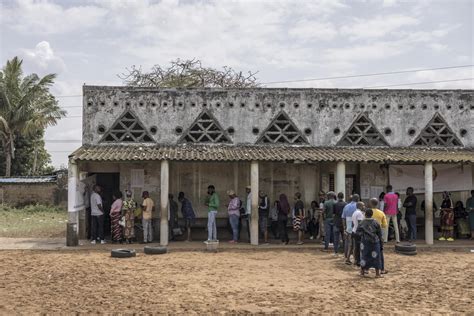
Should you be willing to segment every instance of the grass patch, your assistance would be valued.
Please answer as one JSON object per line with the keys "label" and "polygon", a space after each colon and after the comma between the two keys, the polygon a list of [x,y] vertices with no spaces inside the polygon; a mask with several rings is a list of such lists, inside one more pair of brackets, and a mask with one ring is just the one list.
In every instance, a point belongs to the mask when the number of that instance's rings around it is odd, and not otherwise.
{"label": "grass patch", "polygon": [[16,208],[5,205],[0,205],[0,237],[64,237],[65,235],[68,214],[65,209],[53,206],[37,205],[31,205],[20,208]]}

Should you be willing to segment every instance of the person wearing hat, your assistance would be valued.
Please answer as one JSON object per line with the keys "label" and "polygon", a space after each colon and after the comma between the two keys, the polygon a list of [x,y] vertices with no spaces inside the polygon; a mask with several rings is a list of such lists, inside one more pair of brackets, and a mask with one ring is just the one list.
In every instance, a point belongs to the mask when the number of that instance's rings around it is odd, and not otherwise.
{"label": "person wearing hat", "polygon": [[132,196],[132,192],[126,189],[126,198],[123,204],[122,209],[123,207],[124,225],[123,232],[126,243],[131,243],[133,238],[135,237],[134,223],[135,215],[135,210],[137,207],[137,203],[133,200]]}
{"label": "person wearing hat", "polygon": [[240,200],[236,195],[234,190],[228,190],[227,193],[229,197],[230,201],[228,205],[228,212],[229,220],[232,230],[232,240],[228,241],[231,243],[237,243],[238,241],[238,230],[239,226],[240,210]]}

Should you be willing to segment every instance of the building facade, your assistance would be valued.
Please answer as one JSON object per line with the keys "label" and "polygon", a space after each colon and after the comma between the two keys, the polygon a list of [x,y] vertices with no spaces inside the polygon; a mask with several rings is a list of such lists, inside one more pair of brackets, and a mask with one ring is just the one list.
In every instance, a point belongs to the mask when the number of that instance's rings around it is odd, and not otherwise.
{"label": "building facade", "polygon": [[[204,220],[207,214],[203,202],[208,184],[214,184],[224,204],[226,200],[225,191],[234,189],[241,198],[245,198],[245,186],[252,185],[253,208],[257,209],[257,195],[259,190],[266,192],[272,202],[281,192],[291,197],[296,192],[301,192],[306,205],[317,198],[319,191],[334,190],[348,194],[359,192],[365,200],[381,192],[388,183],[398,181],[401,191],[405,178],[400,176],[405,170],[405,177],[420,171],[422,183],[416,191],[428,202],[438,198],[439,190],[443,185],[435,182],[446,175],[459,173],[463,181],[452,187],[456,198],[465,199],[472,188],[474,153],[474,90],[377,90],[311,89],[165,89],[122,87],[83,86],[83,145],[70,156],[69,177],[69,209],[72,221],[78,222],[80,233],[84,224],[83,183],[89,181],[105,185],[108,191],[130,189],[138,199],[142,190],[149,191],[161,210],[154,215],[160,223],[160,241],[164,245],[168,244],[167,230],[168,194],[183,191],[191,199],[199,217]],[[429,214],[425,219],[426,241],[431,244],[433,238],[433,218]],[[258,228],[254,219],[251,238],[254,245],[258,243]],[[219,217],[225,222],[227,212],[221,207]],[[258,212],[253,212],[252,217],[258,218]],[[406,182],[406,187],[414,185]]]}

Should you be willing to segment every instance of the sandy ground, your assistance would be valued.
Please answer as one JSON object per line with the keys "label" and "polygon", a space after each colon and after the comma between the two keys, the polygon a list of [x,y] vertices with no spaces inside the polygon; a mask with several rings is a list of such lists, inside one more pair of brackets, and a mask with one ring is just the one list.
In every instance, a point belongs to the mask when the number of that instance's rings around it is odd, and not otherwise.
{"label": "sandy ground", "polygon": [[375,279],[373,273],[367,278],[360,278],[355,268],[344,264],[342,259],[317,251],[226,251],[218,253],[190,252],[179,252],[155,256],[148,256],[142,253],[131,259],[113,259],[107,252],[97,251],[63,252],[25,250],[21,251],[0,251],[0,314],[65,313],[276,313],[318,313],[339,312],[394,313],[474,313],[472,301],[474,294],[474,254],[462,252],[425,252],[413,257],[402,256],[392,253],[386,253],[387,267],[390,271],[384,279]]}

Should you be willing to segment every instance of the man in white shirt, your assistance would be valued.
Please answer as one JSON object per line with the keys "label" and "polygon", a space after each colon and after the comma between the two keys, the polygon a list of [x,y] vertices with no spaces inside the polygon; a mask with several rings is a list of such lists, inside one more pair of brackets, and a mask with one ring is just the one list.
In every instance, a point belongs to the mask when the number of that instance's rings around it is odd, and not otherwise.
{"label": "man in white shirt", "polygon": [[357,202],[356,207],[356,211],[353,213],[352,218],[352,235],[354,246],[354,263],[356,266],[360,266],[360,244],[361,242],[360,237],[357,236],[356,233],[359,223],[364,219],[365,204],[362,202]]}
{"label": "man in white shirt", "polygon": [[90,199],[91,213],[91,243],[96,245],[96,240],[100,240],[101,244],[105,244],[104,235],[104,216],[102,200],[101,196],[99,194],[101,190],[100,186],[94,184],[93,191],[94,191],[91,195]]}

